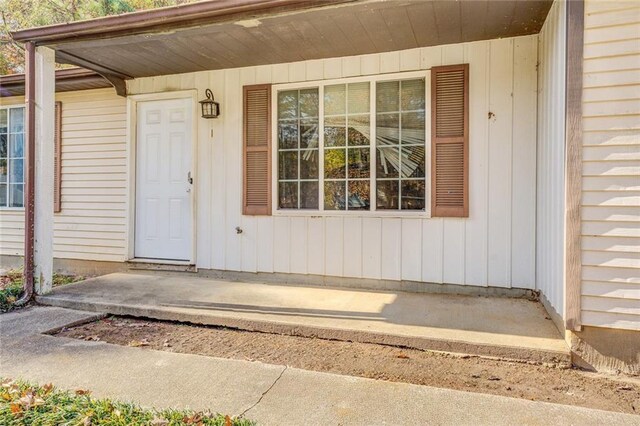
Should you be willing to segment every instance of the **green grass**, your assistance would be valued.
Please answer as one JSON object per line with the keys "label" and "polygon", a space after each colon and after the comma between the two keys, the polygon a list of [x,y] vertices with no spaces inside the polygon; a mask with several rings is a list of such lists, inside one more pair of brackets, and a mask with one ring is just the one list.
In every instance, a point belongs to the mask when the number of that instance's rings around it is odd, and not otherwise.
{"label": "green grass", "polygon": [[0,312],[5,312],[11,310],[15,301],[19,298],[22,291],[23,281],[21,271],[10,271],[5,275],[0,277]]}
{"label": "green grass", "polygon": [[[23,282],[23,274],[22,270],[10,270],[4,275],[0,276],[0,312],[8,312],[14,308],[13,304],[20,296],[22,292]],[[54,288],[60,286],[83,280],[85,277],[72,275],[53,274],[52,285]]]}
{"label": "green grass", "polygon": [[133,404],[93,398],[87,390],[77,390],[73,392],[57,390],[50,385],[35,386],[22,382],[5,379],[0,381],[0,425],[112,425],[116,426],[139,425],[171,426],[186,425],[247,426],[256,424],[246,419],[233,419],[225,415],[179,410],[169,410],[159,411],[144,409]]}
{"label": "green grass", "polygon": [[52,285],[54,288],[56,287],[65,285],[80,281],[85,279],[85,277],[76,275],[65,275],[54,273],[52,279]]}

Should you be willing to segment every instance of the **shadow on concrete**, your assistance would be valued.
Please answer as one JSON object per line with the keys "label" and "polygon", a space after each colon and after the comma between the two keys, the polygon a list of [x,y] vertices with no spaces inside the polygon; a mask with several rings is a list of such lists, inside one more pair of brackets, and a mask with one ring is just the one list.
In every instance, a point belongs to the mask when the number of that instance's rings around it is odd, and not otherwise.
{"label": "shadow on concrete", "polygon": [[265,306],[255,305],[226,303],[206,302],[201,302],[186,300],[179,300],[174,303],[161,303],[160,306],[211,310],[220,311],[271,314],[290,316],[309,317],[357,319],[384,321],[386,319],[377,313],[361,312],[356,312],[340,310],[309,309]]}
{"label": "shadow on concrete", "polygon": [[548,320],[543,309],[538,303],[523,299],[489,298],[464,296],[399,293],[393,293],[392,303],[385,303],[379,312],[278,306],[251,304],[216,302],[206,302],[184,299],[168,303],[159,303],[160,306],[188,309],[274,315],[280,316],[358,320],[399,325],[504,334],[508,335],[547,338],[557,338],[558,334],[552,322]]}

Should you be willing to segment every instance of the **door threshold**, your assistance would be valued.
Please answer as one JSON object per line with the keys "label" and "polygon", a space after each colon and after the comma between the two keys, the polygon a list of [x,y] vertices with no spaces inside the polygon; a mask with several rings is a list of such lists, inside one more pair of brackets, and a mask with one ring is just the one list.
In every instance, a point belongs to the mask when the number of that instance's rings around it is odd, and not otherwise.
{"label": "door threshold", "polygon": [[192,263],[188,261],[169,260],[161,259],[134,258],[128,260],[130,270],[148,270],[165,271],[188,272],[197,272],[196,266]]}
{"label": "door threshold", "polygon": [[161,264],[170,265],[191,266],[196,266],[192,262],[183,260],[158,259],[150,258],[133,258],[128,260],[128,262],[133,263],[142,263]]}

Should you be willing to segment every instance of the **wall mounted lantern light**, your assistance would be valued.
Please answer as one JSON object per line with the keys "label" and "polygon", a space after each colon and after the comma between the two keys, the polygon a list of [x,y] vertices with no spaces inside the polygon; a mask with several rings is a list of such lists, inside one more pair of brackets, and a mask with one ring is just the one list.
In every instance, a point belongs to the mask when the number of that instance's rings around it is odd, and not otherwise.
{"label": "wall mounted lantern light", "polygon": [[210,119],[211,118],[217,118],[220,113],[220,107],[219,103],[215,101],[212,93],[210,89],[206,89],[206,99],[199,102],[201,104],[202,112],[202,118]]}

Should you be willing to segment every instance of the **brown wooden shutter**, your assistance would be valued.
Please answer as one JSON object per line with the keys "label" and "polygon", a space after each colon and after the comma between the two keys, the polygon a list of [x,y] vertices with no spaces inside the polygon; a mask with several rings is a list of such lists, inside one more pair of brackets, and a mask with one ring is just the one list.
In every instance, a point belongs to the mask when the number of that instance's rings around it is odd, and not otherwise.
{"label": "brown wooden shutter", "polygon": [[61,142],[62,112],[62,103],[58,101],[59,102],[55,102],[55,109],[54,113],[55,117],[54,132],[54,212],[57,213],[61,211]]}
{"label": "brown wooden shutter", "polygon": [[243,137],[244,141],[243,146],[243,215],[271,215],[271,84],[259,85],[247,86],[243,87]]}
{"label": "brown wooden shutter", "polygon": [[468,177],[469,161],[468,157],[469,117],[468,63],[460,65],[436,67],[432,68],[431,83],[432,109],[432,133],[431,156],[432,160],[431,181],[431,214],[435,217],[468,217]]}

